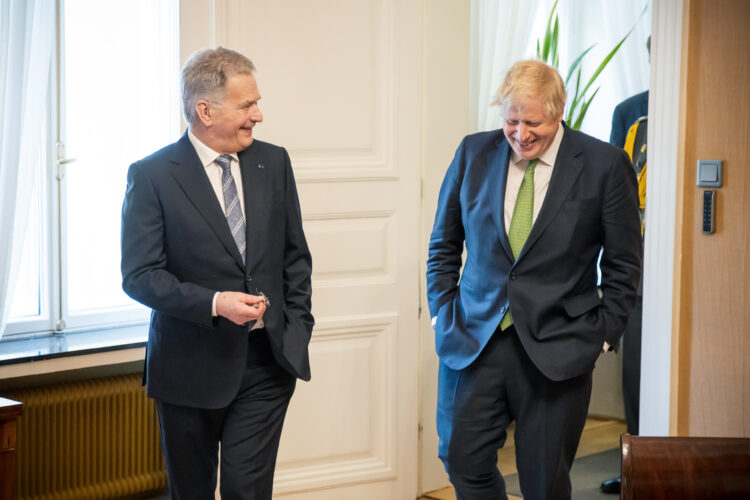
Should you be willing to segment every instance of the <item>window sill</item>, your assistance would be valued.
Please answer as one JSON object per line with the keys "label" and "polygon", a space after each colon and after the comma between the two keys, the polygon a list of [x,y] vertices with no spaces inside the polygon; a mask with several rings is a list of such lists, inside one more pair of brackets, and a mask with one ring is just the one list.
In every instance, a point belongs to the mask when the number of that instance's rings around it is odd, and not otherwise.
{"label": "window sill", "polygon": [[0,342],[0,379],[48,373],[73,369],[94,367],[143,360],[148,334],[148,325],[142,325],[102,329],[84,332],[55,334]]}

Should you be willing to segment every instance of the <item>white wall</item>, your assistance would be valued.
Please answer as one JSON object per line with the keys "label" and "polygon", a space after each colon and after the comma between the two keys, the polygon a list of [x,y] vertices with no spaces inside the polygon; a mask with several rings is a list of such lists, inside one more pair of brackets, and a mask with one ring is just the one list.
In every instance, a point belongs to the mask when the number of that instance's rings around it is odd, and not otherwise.
{"label": "white wall", "polygon": [[431,491],[447,485],[448,479],[437,456],[438,443],[435,416],[436,407],[438,359],[434,348],[434,333],[431,327],[425,289],[425,275],[429,235],[432,228],[440,185],[446,170],[461,139],[469,132],[469,58],[470,2],[446,0],[428,0],[424,3],[425,11],[422,98],[422,204],[421,209],[419,270],[421,317],[420,325],[421,376],[421,422],[422,426],[421,471],[422,492]]}

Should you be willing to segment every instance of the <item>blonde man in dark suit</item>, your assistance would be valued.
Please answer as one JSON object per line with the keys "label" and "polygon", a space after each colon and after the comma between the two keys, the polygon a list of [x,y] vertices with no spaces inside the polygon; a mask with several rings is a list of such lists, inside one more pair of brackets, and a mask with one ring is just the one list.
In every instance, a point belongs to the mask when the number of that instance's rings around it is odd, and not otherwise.
{"label": "blonde man in dark suit", "polygon": [[[634,303],[641,266],[641,253],[637,186],[630,162],[624,151],[567,127],[562,121],[565,99],[564,83],[555,69],[539,61],[520,61],[510,68],[496,96],[504,118],[504,129],[470,135],[463,139],[443,181],[430,243],[427,276],[428,299],[440,359],[437,419],[440,438],[439,453],[460,500],[507,499],[504,481],[497,468],[497,449],[504,445],[508,425],[515,420],[516,457],[522,494],[526,500],[571,499],[569,472],[587,415],[594,366],[600,354],[617,343]],[[597,288],[597,259],[603,247],[601,288]]]}

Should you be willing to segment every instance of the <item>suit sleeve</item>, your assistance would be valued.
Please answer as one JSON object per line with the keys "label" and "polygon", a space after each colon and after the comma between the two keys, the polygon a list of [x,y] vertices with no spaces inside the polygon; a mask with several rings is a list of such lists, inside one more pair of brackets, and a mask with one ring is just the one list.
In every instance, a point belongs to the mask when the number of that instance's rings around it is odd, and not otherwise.
{"label": "suit sleeve", "polygon": [[465,236],[463,224],[460,197],[461,177],[465,160],[465,138],[457,149],[455,156],[445,175],[440,191],[434,224],[430,239],[426,272],[428,305],[431,317],[435,317],[442,306],[453,299],[457,291],[462,261],[462,255]]}
{"label": "suit sleeve", "polygon": [[616,344],[625,328],[626,323],[635,303],[642,265],[642,243],[638,210],[638,189],[634,172],[626,153],[617,150],[611,174],[607,177],[603,209],[603,249],[600,267],[602,275],[602,306],[600,310],[600,317],[604,325],[605,340],[612,346]]}
{"label": "suit sleeve", "polygon": [[211,304],[216,291],[191,283],[182,282],[167,270],[164,229],[165,224],[164,213],[158,194],[158,190],[148,174],[148,170],[143,163],[134,163],[128,172],[126,193],[122,211],[121,248],[122,252],[121,267],[123,279],[123,289],[131,298],[159,312],[210,327],[212,323]]}
{"label": "suit sleeve", "polygon": [[310,252],[304,235],[299,200],[289,154],[284,150],[286,174],[286,235],[284,251],[283,272],[285,327],[288,330],[292,329],[295,336],[306,337],[309,341],[314,323],[314,319],[311,313],[311,283],[312,261]]}
{"label": "suit sleeve", "polygon": [[627,133],[626,126],[621,105],[618,105],[613,112],[611,132],[609,143],[622,149],[624,147],[626,134]]}

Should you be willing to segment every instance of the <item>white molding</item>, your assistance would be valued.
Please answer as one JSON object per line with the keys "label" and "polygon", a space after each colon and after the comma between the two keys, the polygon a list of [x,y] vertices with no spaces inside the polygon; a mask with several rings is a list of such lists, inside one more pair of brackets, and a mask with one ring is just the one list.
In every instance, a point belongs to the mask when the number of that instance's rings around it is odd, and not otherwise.
{"label": "white molding", "polygon": [[229,2],[226,0],[209,0],[210,6],[210,17],[209,21],[211,33],[211,46],[216,47],[221,46],[228,47],[228,36],[229,20],[231,15]]}
{"label": "white molding", "polygon": [[[305,231],[315,259],[318,248],[313,246],[321,233],[335,231],[340,235],[338,241],[349,239],[354,243],[357,237],[353,229],[363,229],[366,223],[373,224],[369,229],[383,236],[381,251],[382,263],[377,262],[378,255],[366,255],[365,252],[354,251],[345,243],[341,243],[338,252],[346,254],[355,254],[361,261],[362,267],[346,269],[339,268],[322,271],[320,261],[313,271],[312,279],[316,287],[349,286],[358,286],[395,283],[398,247],[395,234],[396,229],[395,213],[391,211],[375,211],[371,212],[345,213],[336,214],[328,213],[311,215],[303,219],[305,223]],[[345,225],[358,224],[357,228],[347,227]],[[330,266],[330,255],[325,258]],[[340,265],[341,256],[336,259]],[[375,228],[374,224],[382,225]]]}
{"label": "white molding", "polygon": [[396,385],[397,375],[395,371],[396,344],[394,337],[398,327],[398,314],[393,312],[368,315],[354,315],[323,318],[317,322],[311,340],[311,344],[371,337],[383,339],[385,354],[382,369],[384,391],[378,403],[384,407],[384,421],[376,424],[383,426],[383,440],[380,447],[375,443],[371,443],[371,451],[380,448],[383,452],[369,455],[343,456],[326,457],[304,462],[277,465],[274,483],[274,495],[281,495],[375,481],[391,480],[396,478],[397,423],[396,404],[397,389]]}
{"label": "white molding", "polygon": [[[288,142],[284,142],[292,161],[297,182],[368,180],[387,180],[398,181],[400,177],[395,144],[400,140],[396,136],[396,76],[398,55],[394,44],[396,17],[396,0],[371,0],[373,15],[372,52],[361,56],[370,60],[373,67],[372,92],[362,96],[360,101],[353,104],[361,108],[370,107],[372,115],[371,128],[366,144],[357,147],[345,144],[322,147],[296,147]],[[226,26],[224,30],[226,44],[238,45],[244,27],[238,0],[210,0],[217,4],[216,32],[221,33],[219,18],[221,4],[228,4]],[[245,5],[246,12],[252,8]]]}
{"label": "white molding", "polygon": [[304,466],[286,470],[277,468],[274,481],[274,496],[328,488],[335,486],[344,486],[358,483],[392,479],[396,476],[392,460],[390,464],[376,457],[368,457],[345,460],[317,465]]}
{"label": "white molding", "polygon": [[366,333],[383,330],[388,326],[397,324],[398,314],[395,312],[382,313],[362,315],[352,315],[330,316],[318,319],[314,328],[313,339],[325,337],[337,337],[341,335],[348,335],[354,333]]}
{"label": "white molding", "polygon": [[359,219],[381,218],[385,219],[394,216],[394,210],[378,210],[376,211],[362,211],[346,212],[316,213],[311,215],[303,216],[303,222],[312,221]]}
{"label": "white molding", "polygon": [[326,184],[339,183],[396,181],[401,180],[399,176],[393,175],[381,174],[376,170],[366,170],[354,172],[349,171],[347,176],[342,176],[342,171],[328,170],[319,170],[311,174],[302,172],[300,177],[295,177],[297,184]]}
{"label": "white molding", "polygon": [[669,435],[670,413],[671,356],[675,252],[676,188],[678,184],[678,155],[680,122],[680,83],[682,71],[682,20],[687,8],[687,0],[653,0],[653,7],[648,142],[648,162],[650,167],[648,172],[645,250],[644,263],[644,292],[639,433],[643,435]]}

